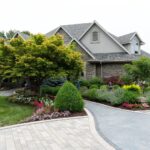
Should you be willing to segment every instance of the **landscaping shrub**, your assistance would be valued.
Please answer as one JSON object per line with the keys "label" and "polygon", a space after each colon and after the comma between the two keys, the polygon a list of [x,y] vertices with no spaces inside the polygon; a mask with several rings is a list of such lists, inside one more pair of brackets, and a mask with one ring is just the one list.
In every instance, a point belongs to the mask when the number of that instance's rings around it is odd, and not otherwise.
{"label": "landscaping shrub", "polygon": [[122,87],[126,90],[135,92],[140,93],[141,91],[141,87],[140,86],[135,84],[130,84],[132,85],[125,85]]}
{"label": "landscaping shrub", "polygon": [[108,90],[108,85],[104,85],[100,86],[100,89],[103,90]]}
{"label": "landscaping shrub", "polygon": [[100,87],[98,85],[94,84],[90,86],[90,89],[94,89],[92,88],[98,89]]}
{"label": "landscaping shrub", "polygon": [[19,89],[15,91],[17,94],[24,94],[24,89]]}
{"label": "landscaping shrub", "polygon": [[118,85],[113,85],[112,88],[114,90],[119,89],[121,87]]}
{"label": "landscaping shrub", "polygon": [[122,77],[121,75],[121,80],[122,80],[124,84],[128,84],[128,85],[132,83],[133,81],[132,77],[128,75],[123,75]]}
{"label": "landscaping shrub", "polygon": [[113,91],[114,93],[115,98],[111,101],[111,104],[114,106],[118,106],[122,104],[123,103],[123,99],[121,98],[123,98],[125,93],[125,89],[121,88],[119,88]]}
{"label": "landscaping shrub", "polygon": [[59,111],[63,111],[67,110],[73,112],[79,112],[83,110],[84,104],[83,100],[79,92],[75,86],[71,83],[69,82],[65,82],[63,86],[60,89],[56,96],[55,103],[54,101],[54,106],[55,108],[61,110]]}
{"label": "landscaping shrub", "polygon": [[31,97],[39,95],[37,93],[37,92],[30,89],[19,89],[15,91],[18,95],[24,95],[26,97],[32,96]]}
{"label": "landscaping shrub", "polygon": [[80,86],[85,86],[89,88],[90,84],[88,80],[83,79],[81,80],[80,81]]}
{"label": "landscaping shrub", "polygon": [[97,89],[96,99],[100,102],[109,102],[109,103],[114,100],[115,100],[115,96],[113,92],[105,90],[100,90],[102,89],[98,90]]}
{"label": "landscaping shrub", "polygon": [[138,103],[138,99],[137,101],[139,94],[135,93],[137,92],[128,91],[126,90],[122,98],[120,99],[124,102],[127,102],[131,104]]}
{"label": "landscaping shrub", "polygon": [[149,92],[150,92],[150,86],[149,86],[145,88],[144,89],[144,93]]}
{"label": "landscaping shrub", "polygon": [[125,90],[126,89],[121,88],[117,88],[119,89],[114,90],[114,93],[117,98],[122,98],[124,96]]}
{"label": "landscaping shrub", "polygon": [[150,106],[150,96],[147,96],[146,99],[147,102]]}
{"label": "landscaping shrub", "polygon": [[85,86],[82,86],[82,88],[81,86],[79,90],[81,94],[82,95],[89,89]]}
{"label": "landscaping shrub", "polygon": [[42,84],[43,85],[47,85],[51,87],[55,87],[63,85],[63,84],[66,80],[66,78],[60,77],[52,77],[54,78],[49,78],[44,80]]}
{"label": "landscaping shrub", "polygon": [[49,85],[43,85],[45,86],[41,86],[40,89],[40,94],[41,96],[45,96],[45,94],[47,94],[56,95],[60,88],[60,86],[53,87],[47,86]]}
{"label": "landscaping shrub", "polygon": [[116,97],[116,99],[110,103],[113,104],[111,105],[118,106],[124,103],[125,102],[130,103],[128,104],[133,104],[138,103],[138,100],[139,94],[136,92],[126,90],[119,88],[121,89],[116,90],[114,93]]}
{"label": "landscaping shrub", "polygon": [[98,77],[94,77],[89,80],[90,85],[95,85],[99,86],[103,84],[103,80],[100,78]]}
{"label": "landscaping shrub", "polygon": [[88,90],[87,90],[84,96],[90,100],[97,100],[97,89],[93,88]]}

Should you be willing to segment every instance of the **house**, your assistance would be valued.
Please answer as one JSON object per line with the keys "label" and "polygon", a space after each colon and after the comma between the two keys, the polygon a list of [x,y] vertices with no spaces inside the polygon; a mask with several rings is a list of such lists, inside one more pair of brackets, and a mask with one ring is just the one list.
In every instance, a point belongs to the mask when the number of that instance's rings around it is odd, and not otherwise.
{"label": "house", "polygon": [[83,76],[88,79],[94,76],[103,77],[119,76],[123,74],[124,70],[123,69],[123,65],[139,58],[142,56],[146,56],[150,57],[150,54],[146,53],[145,51],[141,50],[141,46],[145,44],[138,34],[135,32],[131,33],[121,36],[116,36],[110,33],[101,26],[98,22],[95,21],[92,23],[75,24],[71,25],[63,25],[47,33],[46,36],[49,37],[55,34],[59,34],[63,35],[64,41],[65,44],[76,43],[76,50],[78,50],[83,54],[82,56],[85,63],[84,71]]}
{"label": "house", "polygon": [[30,38],[31,36],[28,35],[24,33],[18,31],[14,34],[13,38],[21,37],[23,40],[26,40]]}

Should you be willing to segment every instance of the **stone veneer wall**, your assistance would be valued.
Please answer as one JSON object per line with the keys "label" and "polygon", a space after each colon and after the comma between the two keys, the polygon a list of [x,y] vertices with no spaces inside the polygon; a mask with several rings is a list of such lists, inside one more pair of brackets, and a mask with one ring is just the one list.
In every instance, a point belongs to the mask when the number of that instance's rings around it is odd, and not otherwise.
{"label": "stone veneer wall", "polygon": [[87,79],[89,79],[93,77],[94,76],[96,76],[96,65],[95,64],[91,64],[86,61],[92,59],[90,55],[88,53],[87,55],[87,51],[86,53],[84,49],[83,51],[83,48],[79,45],[76,43],[76,50],[80,52],[81,52],[82,56],[83,61],[84,59],[85,65],[85,71],[84,69],[85,76],[83,76]]}
{"label": "stone veneer wall", "polygon": [[102,64],[102,68],[101,70],[101,65],[99,64],[96,65],[96,75],[100,77],[101,77],[102,74],[102,77],[108,77],[115,76],[119,76],[124,74],[124,70],[123,67],[124,63],[118,63],[120,64],[116,63],[114,64],[108,63],[110,64]]}
{"label": "stone veneer wall", "polygon": [[96,64],[91,64],[87,62],[86,67],[86,79],[91,79],[91,78],[96,76]]}

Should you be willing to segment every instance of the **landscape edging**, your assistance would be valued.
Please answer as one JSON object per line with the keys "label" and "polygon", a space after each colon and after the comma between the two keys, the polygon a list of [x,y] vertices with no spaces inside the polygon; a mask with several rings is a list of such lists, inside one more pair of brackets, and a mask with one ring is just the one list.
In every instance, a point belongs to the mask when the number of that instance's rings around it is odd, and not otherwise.
{"label": "landscape edging", "polygon": [[89,110],[85,108],[86,113],[87,111],[88,116],[90,129],[95,138],[108,150],[115,150],[115,148],[103,139],[99,134],[96,129],[95,123],[93,115],[89,112]]}

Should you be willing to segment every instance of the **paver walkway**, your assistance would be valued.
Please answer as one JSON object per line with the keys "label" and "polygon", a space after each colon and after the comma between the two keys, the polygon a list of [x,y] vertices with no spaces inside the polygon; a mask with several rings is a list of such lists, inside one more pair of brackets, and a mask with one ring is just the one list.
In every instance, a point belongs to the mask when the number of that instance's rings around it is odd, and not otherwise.
{"label": "paver walkway", "polygon": [[101,136],[118,149],[125,150],[150,150],[150,113],[144,112],[136,112],[128,111],[110,107],[105,105],[88,101],[86,101],[86,107],[94,116],[97,130]]}
{"label": "paver walkway", "polygon": [[86,116],[87,117],[82,117],[57,120],[47,121],[36,123],[26,124],[19,126],[7,128],[0,128],[0,150],[106,150],[102,145],[92,134],[90,130],[88,117]]}
{"label": "paver walkway", "polygon": [[15,89],[10,89],[12,90],[0,91],[0,96],[9,96],[13,95],[13,93],[17,90]]}

